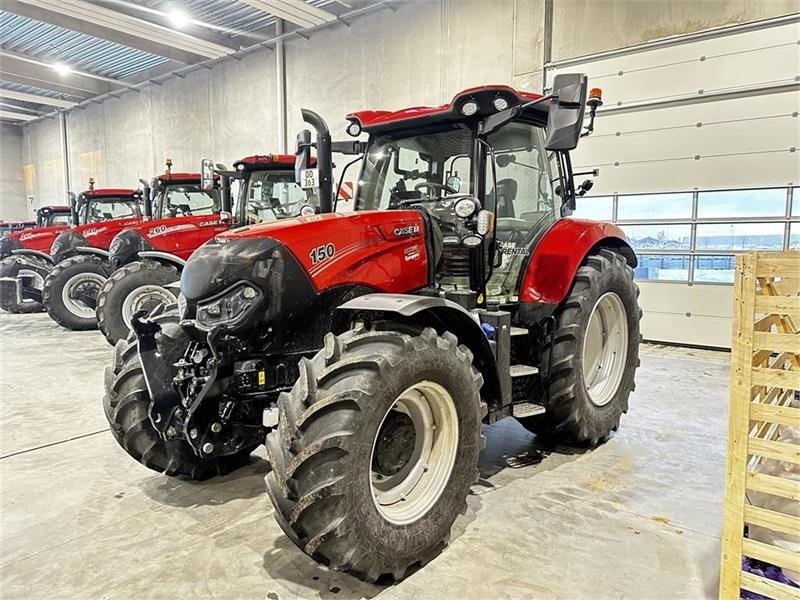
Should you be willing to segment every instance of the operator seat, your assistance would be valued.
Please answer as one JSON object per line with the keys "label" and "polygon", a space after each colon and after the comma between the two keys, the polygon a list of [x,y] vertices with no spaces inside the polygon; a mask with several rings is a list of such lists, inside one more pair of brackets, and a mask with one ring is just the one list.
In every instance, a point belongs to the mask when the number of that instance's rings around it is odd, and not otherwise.
{"label": "operator seat", "polygon": [[489,194],[489,199],[494,199],[496,192],[497,198],[495,212],[497,221],[496,224],[496,232],[497,240],[501,242],[506,242],[511,240],[515,232],[514,222],[516,219],[515,207],[514,202],[516,198],[518,188],[517,183],[514,179],[507,178],[497,181],[496,189]]}

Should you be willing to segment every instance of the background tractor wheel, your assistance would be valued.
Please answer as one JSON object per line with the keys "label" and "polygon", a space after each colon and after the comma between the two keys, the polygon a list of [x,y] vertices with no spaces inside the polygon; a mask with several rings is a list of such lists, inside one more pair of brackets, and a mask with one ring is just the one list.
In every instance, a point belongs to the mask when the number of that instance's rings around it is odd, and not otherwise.
{"label": "background tractor wheel", "polygon": [[542,373],[546,414],[520,419],[521,424],[532,432],[557,442],[596,445],[605,441],[618,427],[621,415],[627,411],[629,394],[634,388],[634,376],[639,363],[638,350],[640,341],[639,322],[642,314],[638,306],[638,288],[633,280],[633,270],[622,255],[609,250],[601,250],[596,254],[588,256],[577,272],[571,292],[554,314],[555,328],[542,349]]}
{"label": "background tractor wheel", "polygon": [[175,296],[163,286],[179,280],[180,275],[175,267],[148,260],[131,263],[115,271],[105,282],[97,297],[96,315],[98,327],[105,337],[112,345],[128,337],[131,316],[141,309],[151,311],[157,306],[163,304],[171,304],[175,302]]}
{"label": "background tractor wheel", "polygon": [[[44,281],[50,270],[50,266],[44,261],[28,256],[11,256],[0,261],[0,277],[16,277],[24,276],[41,293]],[[32,299],[24,299],[22,303],[7,303],[3,308],[12,314],[26,314],[44,311],[42,303]]]}
{"label": "background tractor wheel", "polygon": [[110,265],[99,256],[91,254],[83,254],[66,259],[56,265],[45,279],[44,286],[44,301],[49,315],[56,323],[70,330],[82,330],[95,329],[97,325],[95,313],[97,295],[111,271]]}
{"label": "background tractor wheel", "polygon": [[292,540],[310,556],[336,569],[349,571],[372,582],[386,575],[400,580],[411,565],[428,563],[444,546],[455,518],[466,510],[466,495],[478,476],[477,461],[483,442],[480,429],[486,410],[479,393],[482,377],[472,365],[472,354],[449,333],[439,336],[431,327],[414,336],[394,330],[365,330],[361,326],[340,336],[327,335],[324,348],[313,359],[300,362],[300,377],[290,393],[283,393],[279,400],[279,426],[267,435],[267,453],[272,469],[266,478],[268,492],[275,507],[277,521]]}
{"label": "background tractor wheel", "polygon": [[[127,340],[118,342],[115,347],[114,364],[105,369],[105,395],[103,399],[103,408],[115,439],[130,456],[150,469],[168,475],[193,480],[203,480],[213,476],[226,474],[248,463],[252,447],[233,455],[211,458],[198,457],[187,442],[181,439],[168,442],[161,439],[152,425],[148,414],[150,399],[139,360],[135,336]],[[164,308],[157,308],[150,317],[161,325],[162,331],[157,337],[159,352],[170,362],[175,362],[182,356],[189,342],[178,324],[177,309],[174,304]]]}

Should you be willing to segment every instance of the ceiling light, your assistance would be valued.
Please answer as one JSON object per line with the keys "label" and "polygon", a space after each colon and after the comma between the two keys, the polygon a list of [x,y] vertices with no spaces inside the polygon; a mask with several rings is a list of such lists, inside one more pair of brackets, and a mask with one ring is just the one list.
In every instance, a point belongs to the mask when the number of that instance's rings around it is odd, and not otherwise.
{"label": "ceiling light", "polygon": [[52,67],[60,76],[64,77],[70,74],[72,70],[70,66],[63,63],[53,63]]}
{"label": "ceiling light", "polygon": [[190,23],[190,19],[188,15],[183,11],[177,8],[175,8],[166,13],[171,22],[173,26],[180,29],[183,28]]}

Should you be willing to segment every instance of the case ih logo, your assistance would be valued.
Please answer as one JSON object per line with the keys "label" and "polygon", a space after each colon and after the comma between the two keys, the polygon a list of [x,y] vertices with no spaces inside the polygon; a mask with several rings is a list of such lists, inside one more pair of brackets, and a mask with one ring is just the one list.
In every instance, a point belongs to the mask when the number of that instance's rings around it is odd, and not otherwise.
{"label": "case ih logo", "polygon": [[93,236],[99,233],[105,229],[101,227],[102,228],[90,228],[86,229],[83,233],[84,237],[88,237]]}
{"label": "case ih logo", "polygon": [[215,226],[216,225],[220,224],[220,220],[214,220],[210,221],[202,221],[198,223],[199,227]]}
{"label": "case ih logo", "polygon": [[393,232],[396,237],[403,237],[415,235],[419,233],[420,229],[419,224],[415,224],[411,225],[405,226],[395,228]]}

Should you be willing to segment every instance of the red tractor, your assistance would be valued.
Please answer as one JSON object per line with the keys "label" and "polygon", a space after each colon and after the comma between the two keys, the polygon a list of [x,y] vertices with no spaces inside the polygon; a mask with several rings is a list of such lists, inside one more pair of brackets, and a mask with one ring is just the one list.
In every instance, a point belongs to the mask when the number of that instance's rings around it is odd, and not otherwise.
{"label": "red tractor", "polygon": [[[315,560],[370,580],[403,577],[409,569],[432,559],[442,548],[477,476],[482,424],[513,416],[530,431],[564,443],[596,445],[610,437],[627,408],[638,360],[640,314],[632,271],[637,259],[621,230],[611,224],[567,218],[590,182],[575,187],[569,154],[581,136],[587,99],[585,75],[557,75],[552,94],[543,97],[496,85],[466,90],[441,107],[351,113],[349,133],[369,135],[353,213],[325,214],[264,224],[224,233],[197,250],[184,267],[177,305],[149,316],[135,315],[131,323],[137,339],[117,344],[114,363],[106,369],[105,411],[116,439],[132,457],[154,470],[197,480],[241,466],[255,446],[265,442],[271,470],[265,478],[277,521],[292,541]],[[330,139],[323,129],[316,138],[320,187],[330,186]],[[598,89],[589,99],[589,131],[600,99]]]}
{"label": "red tractor", "polygon": [[[105,219],[65,232],[54,242],[51,254],[57,264],[45,280],[44,293],[45,305],[51,318],[67,329],[76,330],[93,329],[97,327],[96,311],[98,293],[113,270],[109,250],[112,240],[123,230],[140,225],[150,228],[171,228],[161,217],[174,218],[182,217],[174,227],[183,227],[183,218],[206,221],[212,214],[217,222],[220,209],[218,191],[206,192],[200,188],[200,173],[171,173],[171,160],[167,159],[167,172],[154,178],[152,184],[145,183],[142,206],[143,217],[139,216],[138,209],[134,202],[111,204]],[[94,201],[87,206],[94,207],[98,204]]]}
{"label": "red tractor", "polygon": [[[221,172],[220,183],[222,202],[221,212],[211,213],[211,207],[191,208],[188,215],[176,221],[171,218],[145,222],[125,230],[118,234],[111,243],[109,253],[110,266],[114,271],[104,284],[97,298],[96,316],[99,329],[112,345],[128,336],[131,316],[142,309],[149,312],[160,303],[173,303],[176,297],[166,286],[179,280],[181,271],[192,252],[216,235],[233,227],[288,218],[299,214],[300,209],[311,201],[310,196],[295,183],[295,155],[259,155],[244,158],[234,163],[234,172]],[[230,179],[239,179],[239,195],[235,215],[231,215]],[[159,196],[161,202],[174,202],[173,194]]]}
{"label": "red tractor", "polygon": [[23,313],[38,312],[42,310],[41,295],[43,280],[50,268],[49,250],[54,238],[60,233],[69,228],[72,222],[77,223],[77,217],[74,213],[74,208],[69,206],[45,206],[37,209],[35,228],[20,230],[9,234],[0,239],[0,293],[0,308],[12,313]]}

